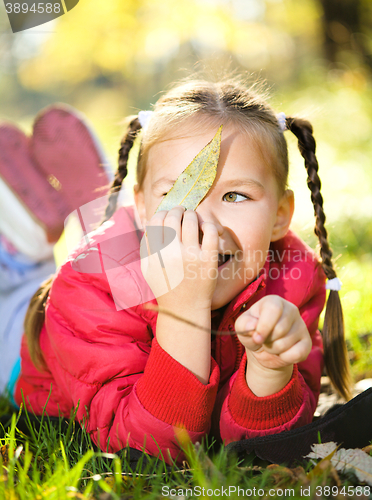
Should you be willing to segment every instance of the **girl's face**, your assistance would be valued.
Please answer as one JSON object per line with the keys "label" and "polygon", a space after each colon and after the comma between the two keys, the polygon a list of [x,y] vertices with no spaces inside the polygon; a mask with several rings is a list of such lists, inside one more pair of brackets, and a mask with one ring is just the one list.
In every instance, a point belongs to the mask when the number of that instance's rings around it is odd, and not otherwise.
{"label": "girl's face", "polygon": [[[232,126],[223,129],[220,155],[216,179],[208,194],[196,209],[200,222],[213,222],[219,230],[219,262],[217,283],[212,302],[212,309],[217,309],[227,304],[247,286],[254,279],[265,264],[270,242],[280,239],[286,234],[293,214],[294,204],[292,191],[280,192],[271,167],[265,161],[257,145],[249,134],[240,132]],[[141,189],[136,191],[136,203],[143,226],[152,217],[165,194],[170,190],[177,178],[199,152],[214,136],[217,130],[213,127],[207,128],[200,132],[192,131],[188,129],[177,129],[177,137],[168,139],[152,146],[149,152],[144,183]]]}

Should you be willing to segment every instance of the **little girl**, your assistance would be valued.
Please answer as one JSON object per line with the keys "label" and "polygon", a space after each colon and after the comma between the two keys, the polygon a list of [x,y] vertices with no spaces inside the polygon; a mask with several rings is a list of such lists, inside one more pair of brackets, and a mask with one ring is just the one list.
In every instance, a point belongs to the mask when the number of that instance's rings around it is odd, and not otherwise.
{"label": "little girl", "polygon": [[[325,277],[330,291],[323,333],[326,367],[336,389],[347,398],[349,393],[348,366],[343,335],[342,314],[337,289],[339,284],[332,266],[326,230],[312,127],[307,121],[275,115],[261,97],[234,80],[215,83],[192,81],[178,86],[159,99],[144,130],[137,116],[132,118],[119,152],[119,164],[106,212],[106,222],[81,243],[53,279],[36,293],[29,307],[22,351],[22,372],[16,388],[16,401],[20,404],[23,396],[28,407],[40,415],[44,407],[49,415],[67,415],[78,405],[77,417],[101,449],[117,451],[128,445],[153,455],[180,460],[179,429],[185,429],[194,443],[210,432],[226,442],[281,432],[310,423],[317,404],[323,361],[323,347],[317,323],[325,301]],[[221,123],[223,127],[221,149],[215,183],[195,211],[176,206],[169,211],[155,212],[165,194],[199,151],[212,139]],[[322,262],[289,228],[294,208],[293,192],[287,189],[288,162],[284,128],[295,133],[304,159],[316,218],[315,231],[319,239]],[[140,249],[142,226],[173,229],[180,247],[177,258],[166,252],[168,276],[175,274],[181,257],[184,277],[180,284],[157,298],[152,309],[146,304],[161,278],[152,257],[141,270]],[[116,209],[118,191],[127,173],[128,155],[141,130],[135,197],[138,214],[133,207]]]}

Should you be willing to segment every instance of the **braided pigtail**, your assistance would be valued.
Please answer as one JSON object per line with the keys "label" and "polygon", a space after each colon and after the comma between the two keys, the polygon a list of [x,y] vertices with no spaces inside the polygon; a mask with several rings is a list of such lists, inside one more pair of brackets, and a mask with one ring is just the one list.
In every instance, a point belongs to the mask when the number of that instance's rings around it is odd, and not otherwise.
{"label": "braided pigtail", "polygon": [[45,368],[45,364],[40,345],[39,338],[45,319],[45,306],[51,287],[54,275],[52,275],[40,285],[40,288],[35,293],[31,299],[24,321],[24,330],[30,356],[35,367],[41,371]]}
{"label": "braided pigtail", "polygon": [[110,192],[107,206],[106,207],[104,217],[104,221],[107,221],[114,213],[117,207],[117,200],[122,183],[127,174],[127,166],[129,154],[137,134],[141,127],[137,115],[130,120],[127,131],[121,142],[121,146],[119,150],[119,155],[118,168],[116,172],[114,180],[110,188]]}
{"label": "braided pigtail", "polygon": [[[305,120],[287,117],[286,122],[287,128],[297,137],[299,150],[305,161],[305,166],[308,175],[307,184],[311,192],[311,198],[314,208],[316,222],[314,231],[320,242],[320,251],[322,262],[322,267],[329,281],[337,277],[332,262],[332,254],[327,237],[327,232],[324,226],[325,216],[323,209],[323,199],[320,191],[321,183],[318,173],[318,163],[315,153],[316,145],[311,124]],[[330,290],[327,302],[323,329],[324,355],[326,370],[336,390],[346,399],[350,399],[350,389],[351,381],[349,361],[344,334],[344,323],[341,303],[338,291]]]}

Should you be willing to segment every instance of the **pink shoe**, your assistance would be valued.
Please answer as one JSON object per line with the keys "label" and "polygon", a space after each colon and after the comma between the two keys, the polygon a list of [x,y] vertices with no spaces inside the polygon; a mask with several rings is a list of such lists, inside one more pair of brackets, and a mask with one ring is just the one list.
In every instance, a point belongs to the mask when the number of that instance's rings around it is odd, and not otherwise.
{"label": "pink shoe", "polygon": [[[113,175],[96,138],[75,110],[63,105],[54,105],[41,111],[35,120],[33,136],[29,138],[13,124],[0,124],[0,176],[22,202],[36,221],[45,228],[50,242],[57,241],[63,231],[65,218],[77,208],[106,194]],[[102,218],[98,214],[96,223]]]}
{"label": "pink shoe", "polygon": [[[66,210],[64,205],[61,205],[58,194],[55,190],[45,179],[32,160],[30,154],[28,137],[19,129],[14,125],[5,123],[0,125],[0,176],[15,194],[25,207],[31,214],[47,231],[53,238],[58,239],[63,229],[63,216]],[[8,210],[12,210],[11,206]]]}
{"label": "pink shoe", "polygon": [[97,198],[105,195],[109,187],[110,179],[113,175],[106,161],[97,141],[83,120],[75,110],[65,105],[58,104],[42,110],[35,119],[32,136],[30,142],[30,148],[32,157],[39,170],[43,173],[44,177],[58,192],[60,198],[64,203],[63,219],[76,209]]}

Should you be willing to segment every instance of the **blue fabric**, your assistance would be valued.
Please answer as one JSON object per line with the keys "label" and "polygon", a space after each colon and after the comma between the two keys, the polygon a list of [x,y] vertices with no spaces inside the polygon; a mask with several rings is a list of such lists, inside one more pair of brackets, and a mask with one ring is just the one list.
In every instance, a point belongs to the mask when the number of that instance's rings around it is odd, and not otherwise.
{"label": "blue fabric", "polygon": [[29,258],[18,252],[14,254],[9,253],[4,246],[3,239],[0,234],[0,293],[7,293],[14,288],[22,284],[29,274],[31,272],[39,267],[39,263],[32,262]]}
{"label": "blue fabric", "polygon": [[8,268],[17,271],[21,273],[26,271],[34,267],[35,267],[35,262],[31,262],[29,259],[18,252],[14,254],[10,254],[4,247],[2,243],[2,239],[0,237],[0,265],[6,266]]}
{"label": "blue fabric", "polygon": [[31,298],[39,287],[41,282],[55,272],[56,267],[53,257],[45,261],[35,263],[19,252],[12,254],[8,252],[3,243],[2,237],[0,240],[0,394],[5,390],[11,378],[15,364],[20,355],[20,349],[23,332],[23,324],[26,312]]}
{"label": "blue fabric", "polygon": [[21,359],[19,356],[18,358],[14,365],[10,375],[10,379],[7,387],[7,391],[11,402],[14,406],[18,408],[18,406],[14,399],[16,384],[18,380],[21,370]]}

